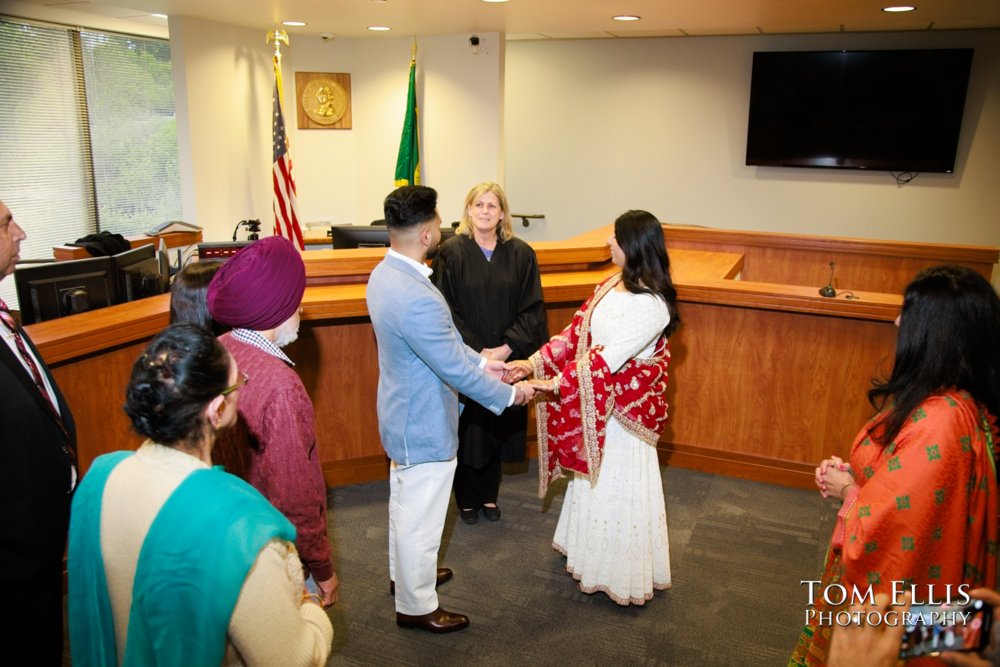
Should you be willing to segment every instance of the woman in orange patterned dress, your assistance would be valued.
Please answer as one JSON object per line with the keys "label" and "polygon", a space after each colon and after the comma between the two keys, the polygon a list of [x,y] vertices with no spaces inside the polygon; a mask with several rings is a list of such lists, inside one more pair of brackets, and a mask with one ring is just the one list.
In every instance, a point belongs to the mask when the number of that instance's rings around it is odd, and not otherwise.
{"label": "woman in orange patterned dress", "polygon": [[[843,594],[887,593],[898,602],[907,591],[916,603],[937,602],[975,587],[996,587],[998,516],[996,469],[997,416],[1000,412],[1000,300],[989,281],[963,266],[941,266],[922,271],[906,289],[902,308],[893,371],[887,382],[876,382],[868,397],[879,413],[861,430],[852,447],[849,464],[834,456],[823,461],[816,470],[816,482],[823,497],[843,498],[821,582],[813,591],[816,612],[837,612]],[[825,665],[830,637],[837,621],[820,623],[816,613],[805,627],[789,665]]]}

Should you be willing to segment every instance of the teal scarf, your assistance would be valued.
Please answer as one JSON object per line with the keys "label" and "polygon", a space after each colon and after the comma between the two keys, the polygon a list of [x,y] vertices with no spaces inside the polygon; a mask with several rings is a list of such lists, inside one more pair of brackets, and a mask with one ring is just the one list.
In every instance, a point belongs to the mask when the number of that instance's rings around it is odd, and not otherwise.
{"label": "teal scarf", "polygon": [[[245,579],[260,550],[274,537],[294,542],[296,529],[251,486],[216,467],[192,472],[169,497],[154,520],[143,543],[136,568],[123,666],[132,667],[155,665],[182,667],[219,666],[223,661],[230,618]],[[100,546],[100,526],[103,491],[112,469],[134,452],[115,452],[96,459],[75,494],[72,506],[68,559],[69,583],[68,606],[69,630],[74,667],[117,667],[113,618]]]}

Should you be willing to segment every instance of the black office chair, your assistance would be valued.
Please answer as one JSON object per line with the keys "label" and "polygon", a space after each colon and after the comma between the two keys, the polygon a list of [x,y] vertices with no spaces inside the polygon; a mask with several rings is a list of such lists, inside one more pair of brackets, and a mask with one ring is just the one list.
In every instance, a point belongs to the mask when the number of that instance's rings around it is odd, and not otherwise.
{"label": "black office chair", "polygon": [[386,221],[383,219],[376,219],[378,220],[373,220],[370,224],[370,226],[386,226]]}

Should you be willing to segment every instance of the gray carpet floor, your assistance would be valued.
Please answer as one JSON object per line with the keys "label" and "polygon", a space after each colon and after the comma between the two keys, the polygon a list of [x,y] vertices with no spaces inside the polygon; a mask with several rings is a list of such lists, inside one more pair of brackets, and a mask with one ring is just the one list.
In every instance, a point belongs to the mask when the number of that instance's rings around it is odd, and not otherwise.
{"label": "gray carpet floor", "polygon": [[662,468],[669,531],[673,586],[640,607],[619,607],[603,594],[583,595],[563,569],[564,558],[550,547],[566,483],[556,483],[544,500],[538,499],[535,461],[527,465],[506,468],[499,503],[504,517],[497,523],[462,524],[452,502],[441,549],[441,564],[455,570],[455,579],[439,588],[442,607],[470,615],[470,628],[441,636],[395,626],[393,599],[388,595],[387,534],[388,481],[330,489],[330,528],[341,587],[340,602],[329,612],[336,632],[331,665],[674,665],[784,665],[804,622],[806,591],[799,581],[818,578],[837,509],[817,493],[666,467]]}

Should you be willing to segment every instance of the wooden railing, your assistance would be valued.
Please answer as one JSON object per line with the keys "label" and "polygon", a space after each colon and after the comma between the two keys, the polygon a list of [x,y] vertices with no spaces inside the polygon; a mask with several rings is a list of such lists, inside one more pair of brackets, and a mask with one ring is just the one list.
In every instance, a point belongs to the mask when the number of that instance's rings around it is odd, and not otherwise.
{"label": "wooden railing", "polygon": [[[665,225],[674,281],[678,289],[682,324],[671,340],[670,422],[659,446],[661,462],[783,484],[809,486],[814,463],[833,452],[844,456],[857,429],[872,413],[864,397],[872,377],[891,363],[901,290],[919,268],[945,262],[964,264],[988,277],[998,257],[998,249],[683,228]],[[379,442],[375,401],[378,372],[375,342],[364,299],[366,278],[385,249],[308,251],[306,255],[308,281],[300,339],[287,349],[315,405],[321,463],[330,486],[387,477],[386,461]],[[78,425],[81,462],[85,467],[97,454],[138,444],[120,408],[131,366],[147,341],[167,324],[167,295],[30,326],[29,331],[65,393]],[[536,243],[550,330],[559,331],[598,282],[615,271],[603,242],[612,231],[606,226],[565,242]],[[837,298],[822,298],[817,290],[828,281],[830,259],[837,265]]]}

